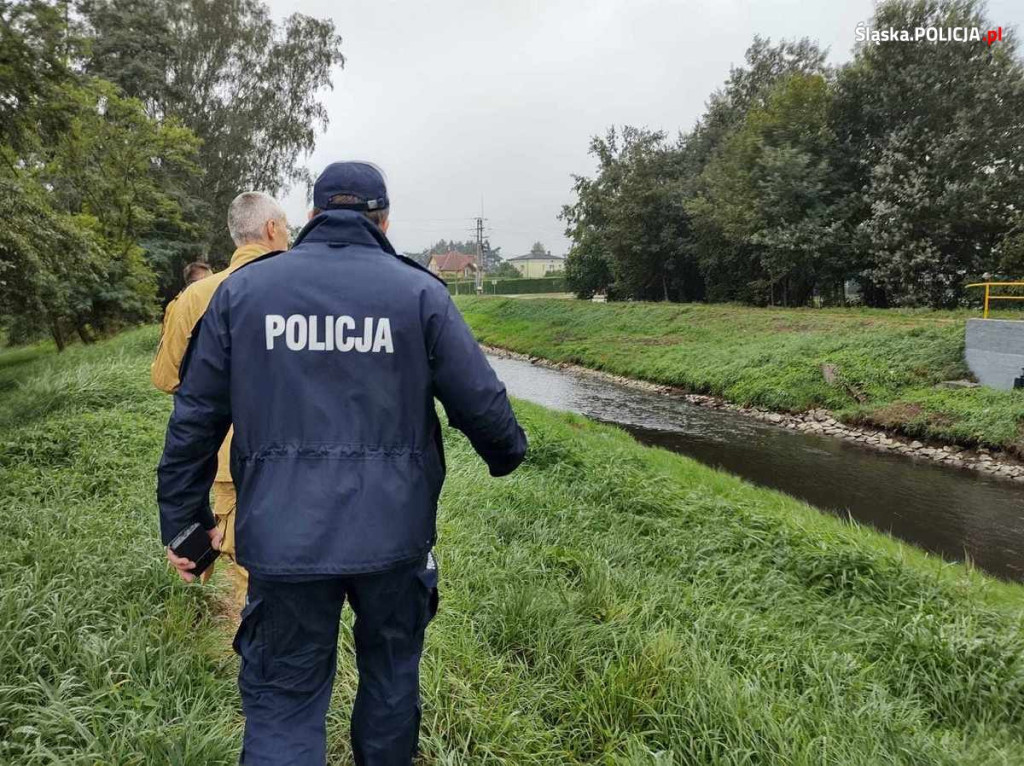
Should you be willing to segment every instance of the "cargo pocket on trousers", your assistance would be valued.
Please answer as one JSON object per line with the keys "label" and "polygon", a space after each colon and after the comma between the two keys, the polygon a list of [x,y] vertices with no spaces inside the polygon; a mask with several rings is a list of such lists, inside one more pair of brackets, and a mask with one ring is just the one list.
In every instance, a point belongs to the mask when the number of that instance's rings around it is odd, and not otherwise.
{"label": "cargo pocket on trousers", "polygon": [[233,648],[235,652],[241,658],[240,673],[241,678],[255,674],[259,678],[263,678],[264,666],[263,660],[264,650],[264,645],[262,625],[263,609],[262,599],[258,597],[247,603],[241,613],[240,622],[233,641]]}
{"label": "cargo pocket on trousers", "polygon": [[440,598],[438,586],[439,582],[439,574],[436,561],[431,551],[427,557],[427,561],[425,567],[418,573],[418,577],[421,583],[427,591],[427,606],[425,617],[424,626],[430,622],[434,617],[438,610]]}

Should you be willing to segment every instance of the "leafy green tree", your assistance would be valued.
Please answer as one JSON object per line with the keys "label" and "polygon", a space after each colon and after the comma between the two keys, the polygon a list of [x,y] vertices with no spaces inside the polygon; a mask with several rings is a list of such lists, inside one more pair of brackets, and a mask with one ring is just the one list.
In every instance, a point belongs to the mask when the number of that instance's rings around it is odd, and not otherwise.
{"label": "leafy green tree", "polygon": [[[728,183],[723,175],[725,166],[739,168],[736,158],[718,160],[719,170],[702,179],[700,174],[724,151],[723,147],[741,127],[750,111],[766,109],[777,85],[795,75],[812,76],[826,74],[825,53],[810,40],[777,43],[758,37],[747,51],[745,66],[733,69],[724,87],[712,95],[706,112],[694,129],[670,145],[663,134],[631,128],[592,141],[591,150],[599,162],[596,178],[576,177],[573,188],[578,201],[562,210],[572,244],[566,266],[569,287],[584,297],[606,290],[612,297],[681,300],[755,298],[755,293],[768,295],[771,280],[763,269],[753,275],[751,265],[762,262],[749,225],[742,238],[705,215],[699,228],[693,228],[688,209],[694,199],[706,199],[711,192],[700,185],[717,172],[722,193]],[[806,248],[813,234],[792,228],[772,233],[776,256]],[[785,159],[779,155],[774,170],[778,194],[784,194]],[[755,136],[748,136],[732,146],[733,155],[741,154],[739,143],[756,144]],[[773,269],[791,271],[780,261]]]}
{"label": "leafy green tree", "polygon": [[1024,211],[1020,211],[1014,224],[1001,241],[996,254],[998,258],[997,274],[1008,280],[1017,281],[1024,279]]}
{"label": "leafy green tree", "polygon": [[114,85],[95,78],[85,77],[60,89],[47,107],[69,116],[67,128],[47,145],[42,165],[32,173],[51,193],[51,203],[57,210],[73,215],[80,225],[89,229],[106,255],[102,288],[94,293],[86,322],[102,332],[124,324],[152,319],[155,303],[156,281],[139,241],[157,231],[190,231],[179,202],[188,184],[201,175],[193,161],[198,143],[192,133],[172,119],[158,121],[148,117],[140,101],[122,97]]}
{"label": "leafy green tree", "polygon": [[59,351],[64,349],[69,334],[83,326],[91,305],[90,294],[101,286],[104,274],[102,252],[94,237],[70,216],[53,211],[43,187],[29,179],[18,179],[7,173],[0,173],[0,217],[5,223],[0,229],[0,316],[5,317],[12,340],[31,340],[42,330],[51,335]]}
{"label": "leafy green tree", "polygon": [[48,107],[70,116],[68,127],[46,148],[47,161],[37,175],[52,190],[55,206],[72,213],[89,215],[96,219],[101,235],[114,246],[125,247],[135,243],[159,222],[166,226],[185,226],[180,200],[182,187],[201,175],[194,161],[199,143],[193,134],[173,119],[155,120],[148,117],[140,101],[122,97],[115,85],[95,78],[84,78],[81,82],[62,89]]}
{"label": "leafy green tree", "polygon": [[829,122],[831,95],[828,83],[822,75],[792,74],[776,85],[763,106],[751,108],[741,125],[725,141],[699,178],[699,193],[687,203],[699,238],[705,243],[720,240],[718,247],[710,247],[700,255],[702,270],[712,294],[763,303],[804,304],[818,285],[829,282],[832,294],[840,292],[843,279],[843,222],[836,219],[835,190],[831,182],[833,160],[839,149]]}
{"label": "leafy green tree", "polygon": [[280,25],[273,23],[266,5],[258,0],[83,0],[79,7],[92,32],[91,54],[84,63],[87,71],[117,83],[127,95],[142,100],[151,116],[175,117],[201,140],[197,162],[205,174],[191,183],[184,206],[196,217],[203,235],[202,250],[214,264],[223,265],[233,248],[225,227],[225,213],[232,198],[244,189],[261,189],[275,194],[290,184],[310,182],[309,174],[296,160],[313,149],[317,133],[327,126],[327,112],[318,97],[322,88],[330,88],[333,69],[344,64],[333,22],[294,13]]}
{"label": "leafy green tree", "polygon": [[[954,306],[962,300],[964,283],[985,271],[998,271],[1002,251],[1014,249],[1006,238],[1014,236],[1024,195],[1024,172],[1020,160],[1024,146],[1024,73],[1012,34],[990,47],[983,42],[899,43],[865,44],[839,76],[835,128],[839,139],[859,161],[849,167],[850,186],[864,190],[851,205],[861,249],[873,256],[860,276],[875,304]],[[873,22],[878,28],[953,27],[992,27],[979,1],[900,0],[879,5]]]}
{"label": "leafy green tree", "polygon": [[683,207],[684,185],[681,181],[680,153],[666,143],[664,134],[626,126],[620,131],[610,130],[605,138],[593,138],[590,152],[599,160],[596,178],[576,177],[573,185],[577,201],[563,208],[561,216],[567,225],[566,234],[572,241],[566,266],[568,284],[580,297],[588,297],[596,292],[607,291],[612,297],[651,300],[695,300],[703,296],[703,285],[691,256],[689,219]]}
{"label": "leafy green tree", "polygon": [[[148,117],[139,101],[122,98],[114,85],[90,77],[73,78],[52,89],[48,99],[33,110],[40,126],[50,123],[50,113],[61,115],[62,131],[48,135],[6,168],[2,175],[9,190],[17,189],[27,203],[12,209],[7,220],[13,231],[5,246],[5,273],[22,275],[18,291],[20,298],[4,309],[24,326],[31,323],[34,311],[42,318],[60,347],[64,346],[65,324],[89,341],[93,331],[108,332],[125,324],[152,320],[156,309],[154,275],[138,242],[159,227],[184,227],[178,198],[182,185],[199,172],[191,161],[197,142],[190,132],[170,121],[158,122]],[[31,231],[38,226],[38,242],[31,243]]]}
{"label": "leafy green tree", "polygon": [[[5,123],[0,146],[0,179],[9,208],[4,211],[5,231],[0,258],[0,278],[5,282],[1,311],[17,337],[27,337],[44,327],[61,349],[72,331],[88,342],[95,331],[105,332],[155,316],[154,276],[137,241],[159,229],[186,229],[180,201],[198,170],[191,160],[198,145],[193,135],[170,119],[151,118],[139,101],[124,98],[114,84],[80,73],[73,64],[83,44],[69,15],[48,3],[32,2],[0,8],[4,66],[0,67],[0,104],[17,104],[15,123]],[[42,78],[23,62],[29,54],[43,57]]]}
{"label": "leafy green tree", "polygon": [[684,136],[685,158],[689,172],[694,177],[700,173],[726,139],[743,122],[749,110],[766,107],[771,94],[779,83],[793,75],[827,75],[826,54],[815,41],[805,38],[793,41],[785,40],[773,44],[769,38],[756,36],[745,53],[745,66],[732,68],[724,86],[711,95],[706,111],[692,131]]}
{"label": "leafy green tree", "polygon": [[599,293],[607,293],[610,289],[613,279],[609,260],[596,248],[581,240],[572,246],[566,260],[565,273],[568,287],[578,298],[589,299]]}
{"label": "leafy green tree", "polygon": [[38,140],[36,117],[38,106],[49,98],[53,88],[69,76],[68,63],[73,41],[68,34],[67,23],[60,7],[41,0],[25,0],[18,2],[0,1],[0,145],[8,149],[8,163],[15,152]]}
{"label": "leafy green tree", "polygon": [[[758,213],[767,211],[767,205],[751,206],[752,201],[762,201],[757,183],[772,179],[775,194],[792,195],[799,181],[792,174],[806,174],[811,168],[790,168],[785,161],[786,148],[764,148],[765,133],[778,132],[767,124],[774,121],[767,114],[780,109],[778,88],[792,78],[820,78],[828,75],[825,52],[810,39],[772,43],[768,38],[756,37],[745,53],[745,66],[733,68],[725,85],[711,96],[707,110],[691,132],[681,137],[679,149],[685,198],[684,207],[693,214],[691,249],[710,300],[738,300],[767,303],[773,300],[776,280],[791,272],[791,265],[781,260],[786,250],[791,254],[809,239],[794,228],[774,231],[771,239],[779,245],[772,260],[765,255],[764,241],[758,242],[759,225],[766,224]],[[756,157],[765,164],[756,173],[747,163]],[[781,290],[780,301],[786,301],[788,284]],[[742,190],[744,203],[731,195]],[[725,209],[715,209],[718,201],[725,202]],[[803,281],[796,293],[806,293]],[[759,118],[749,119],[751,114],[762,114]]]}
{"label": "leafy green tree", "polygon": [[530,255],[541,256],[547,255],[548,252],[544,245],[539,240],[532,245],[530,252]]}

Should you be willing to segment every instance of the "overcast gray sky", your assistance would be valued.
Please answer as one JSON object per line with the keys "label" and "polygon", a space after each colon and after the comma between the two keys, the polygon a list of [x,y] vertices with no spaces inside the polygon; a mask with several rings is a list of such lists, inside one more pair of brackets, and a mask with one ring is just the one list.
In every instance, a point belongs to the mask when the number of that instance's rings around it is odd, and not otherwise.
{"label": "overcast gray sky", "polygon": [[[315,175],[326,163],[340,159],[370,159],[387,172],[392,206],[390,237],[398,250],[419,251],[441,238],[467,239],[482,207],[491,241],[507,257],[525,253],[536,239],[560,255],[569,247],[557,214],[571,198],[572,174],[592,174],[595,165],[586,152],[590,138],[613,125],[629,124],[676,132],[690,127],[702,112],[708,95],[726,80],[731,65],[739,64],[755,33],[776,39],[809,36],[829,48],[834,63],[849,59],[858,22],[870,18],[873,0],[414,0],[268,0],[276,17],[299,12],[333,19],[342,37],[346,66],[335,75],[333,91],[324,93],[331,124],[306,162]],[[1024,4],[1017,0],[991,0],[988,14],[994,24],[1022,28]],[[305,189],[295,189],[284,200],[292,224],[305,221]]]}

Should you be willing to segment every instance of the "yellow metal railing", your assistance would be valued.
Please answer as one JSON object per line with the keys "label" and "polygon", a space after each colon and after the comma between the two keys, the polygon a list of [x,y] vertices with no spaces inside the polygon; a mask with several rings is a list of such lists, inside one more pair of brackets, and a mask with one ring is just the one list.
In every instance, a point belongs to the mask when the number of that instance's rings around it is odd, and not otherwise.
{"label": "yellow metal railing", "polygon": [[991,294],[991,288],[996,287],[1024,287],[1024,282],[984,282],[980,283],[967,284],[967,288],[984,287],[985,291],[984,300],[984,309],[983,318],[987,319],[989,316],[989,309],[990,301],[999,300],[1024,300],[1024,295],[995,295]]}

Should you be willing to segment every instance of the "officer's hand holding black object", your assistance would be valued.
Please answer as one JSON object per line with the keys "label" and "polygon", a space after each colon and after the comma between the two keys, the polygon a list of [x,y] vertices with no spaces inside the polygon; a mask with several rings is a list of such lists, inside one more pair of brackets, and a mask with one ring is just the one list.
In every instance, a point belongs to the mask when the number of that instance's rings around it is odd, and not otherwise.
{"label": "officer's hand holding black object", "polygon": [[[175,569],[183,581],[192,583],[197,578],[191,572],[197,564],[189,559],[175,555],[170,546],[166,546],[166,554],[169,562]],[[223,532],[215,527],[205,531],[210,537],[210,544],[214,549],[219,551],[223,540]],[[211,564],[200,576],[201,582],[205,584],[213,573],[215,564]]]}

